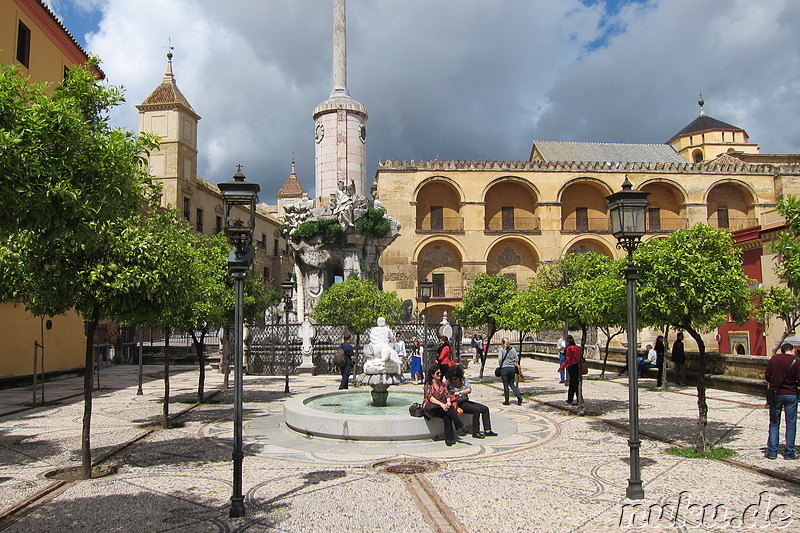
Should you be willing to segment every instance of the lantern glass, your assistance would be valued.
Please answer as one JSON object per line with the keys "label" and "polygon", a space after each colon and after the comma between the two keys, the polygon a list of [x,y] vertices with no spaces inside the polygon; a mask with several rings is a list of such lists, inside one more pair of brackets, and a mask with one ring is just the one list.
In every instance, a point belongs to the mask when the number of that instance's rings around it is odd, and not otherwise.
{"label": "lantern glass", "polygon": [[294,283],[291,281],[286,281],[282,283],[283,297],[285,301],[289,301],[292,299],[294,288]]}
{"label": "lantern glass", "polygon": [[607,197],[609,214],[611,221],[612,234],[619,240],[637,239],[643,236],[646,231],[645,217],[649,203],[647,199],[649,192],[632,190],[632,186],[626,177],[622,187],[624,189]]}
{"label": "lantern glass", "polygon": [[[225,212],[225,228],[228,234],[251,234],[255,226],[255,209],[260,189],[258,184],[245,181],[245,177],[240,168],[231,181],[219,184]],[[245,221],[234,212],[235,207],[246,210],[248,215]]]}
{"label": "lantern glass", "polygon": [[432,293],[433,282],[426,280],[419,282],[419,296],[421,300],[426,303],[431,299]]}

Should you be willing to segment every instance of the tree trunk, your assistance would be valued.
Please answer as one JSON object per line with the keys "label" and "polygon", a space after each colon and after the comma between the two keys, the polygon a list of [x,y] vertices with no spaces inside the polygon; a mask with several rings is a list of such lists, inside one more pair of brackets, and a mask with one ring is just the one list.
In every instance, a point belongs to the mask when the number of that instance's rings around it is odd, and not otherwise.
{"label": "tree trunk", "polygon": [[163,402],[162,425],[162,429],[169,429],[169,397],[170,393],[169,372],[169,345],[170,329],[166,329],[165,333],[164,354],[164,397]]}
{"label": "tree trunk", "polygon": [[487,360],[488,352],[492,339],[497,330],[496,327],[491,327],[487,336],[486,343],[486,350],[483,351],[481,358],[481,367],[479,375],[479,379],[482,380],[484,375],[484,371],[486,360]]}
{"label": "tree trunk", "polygon": [[198,384],[197,401],[202,402],[204,398],[205,367],[204,352],[204,339],[207,331],[207,327],[202,327],[199,340],[193,328],[191,331],[192,338],[196,353],[199,365],[199,373]]}
{"label": "tree trunk", "polygon": [[699,355],[698,362],[697,389],[698,421],[697,423],[698,429],[696,440],[695,450],[699,452],[707,452],[709,447],[706,435],[706,430],[708,418],[708,406],[706,400],[705,371],[706,361],[705,346],[700,334],[690,327],[684,326],[683,329],[689,333],[696,342],[698,346]]}
{"label": "tree trunk", "polygon": [[[583,374],[579,365],[577,396],[578,410],[578,414],[581,415],[585,414],[584,398],[583,393]],[[586,339],[587,327],[586,325],[581,325],[581,343],[579,364],[582,366],[584,359],[584,352]]]}
{"label": "tree trunk", "polygon": [[86,343],[84,381],[84,408],[81,443],[81,478],[90,480],[92,467],[90,438],[92,405],[93,375],[94,352],[93,347],[94,336],[99,320],[99,309],[95,307],[89,320],[85,321]]}

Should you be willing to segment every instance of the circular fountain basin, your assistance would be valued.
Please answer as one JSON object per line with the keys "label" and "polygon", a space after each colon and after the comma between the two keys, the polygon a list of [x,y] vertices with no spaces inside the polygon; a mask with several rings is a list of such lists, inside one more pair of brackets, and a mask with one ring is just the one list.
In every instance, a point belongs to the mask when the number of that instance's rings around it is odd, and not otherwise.
{"label": "circular fountain basin", "polygon": [[334,392],[291,398],[284,403],[284,419],[287,426],[294,430],[305,434],[338,439],[391,441],[396,440],[417,440],[428,439],[441,433],[442,421],[437,418],[427,421],[423,418],[416,418],[409,415],[408,408],[413,402],[421,402],[423,396],[418,392],[390,392],[385,408],[372,406],[371,390],[343,390]]}

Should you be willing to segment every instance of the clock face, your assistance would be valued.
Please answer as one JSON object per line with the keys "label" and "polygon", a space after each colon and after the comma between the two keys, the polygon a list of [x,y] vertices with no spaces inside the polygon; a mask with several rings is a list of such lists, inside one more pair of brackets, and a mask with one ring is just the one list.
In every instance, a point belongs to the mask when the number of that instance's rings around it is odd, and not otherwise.
{"label": "clock face", "polygon": [[319,143],[321,142],[324,136],[324,127],[322,123],[321,122],[317,122],[315,129],[315,140],[318,144]]}
{"label": "clock face", "polygon": [[359,137],[363,144],[366,140],[367,135],[366,131],[366,127],[363,123],[359,128]]}

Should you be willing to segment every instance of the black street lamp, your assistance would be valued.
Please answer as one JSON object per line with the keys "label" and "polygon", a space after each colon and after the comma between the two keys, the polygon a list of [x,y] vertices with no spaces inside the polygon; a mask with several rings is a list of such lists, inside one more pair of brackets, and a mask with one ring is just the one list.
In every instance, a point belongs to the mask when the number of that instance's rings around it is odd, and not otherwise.
{"label": "black street lamp", "polygon": [[[255,225],[255,212],[260,188],[258,184],[245,182],[245,177],[239,164],[233,180],[218,185],[222,195],[225,215],[225,233],[234,248],[230,253],[228,259],[228,270],[235,283],[235,314],[234,327],[235,331],[234,382],[234,409],[233,492],[231,499],[230,517],[245,517],[244,498],[242,492],[242,465],[244,456],[242,438],[243,393],[243,296],[244,280],[253,263],[254,251],[252,244],[252,235]],[[247,220],[237,217],[248,209]]]}
{"label": "black street lamp", "polygon": [[[418,290],[420,299],[422,300],[425,305],[423,312],[423,355],[427,356],[430,361],[429,347],[427,343],[427,320],[428,316],[427,307],[429,301],[432,295],[433,282],[427,280],[427,278],[420,282]],[[428,364],[427,363],[423,369],[423,373],[427,370]]]}
{"label": "black street lamp", "polygon": [[629,387],[629,426],[630,474],[626,495],[630,499],[644,499],[644,494],[641,477],[641,469],[639,453],[641,442],[639,436],[637,347],[637,318],[636,281],[639,277],[641,271],[633,266],[633,251],[641,244],[641,238],[646,232],[645,217],[649,203],[647,199],[649,192],[632,190],[632,185],[626,176],[621,191],[607,197],[609,214],[611,219],[612,233],[618,242],[617,247],[627,251],[627,266],[625,272],[627,295],[627,333],[628,343],[627,360]]}
{"label": "black street lamp", "polygon": [[290,358],[289,341],[289,315],[292,308],[292,298],[295,285],[290,279],[283,282],[282,285],[284,308],[285,326],[286,330],[285,337],[285,388],[284,392],[288,394],[290,393],[289,384],[289,362]]}

